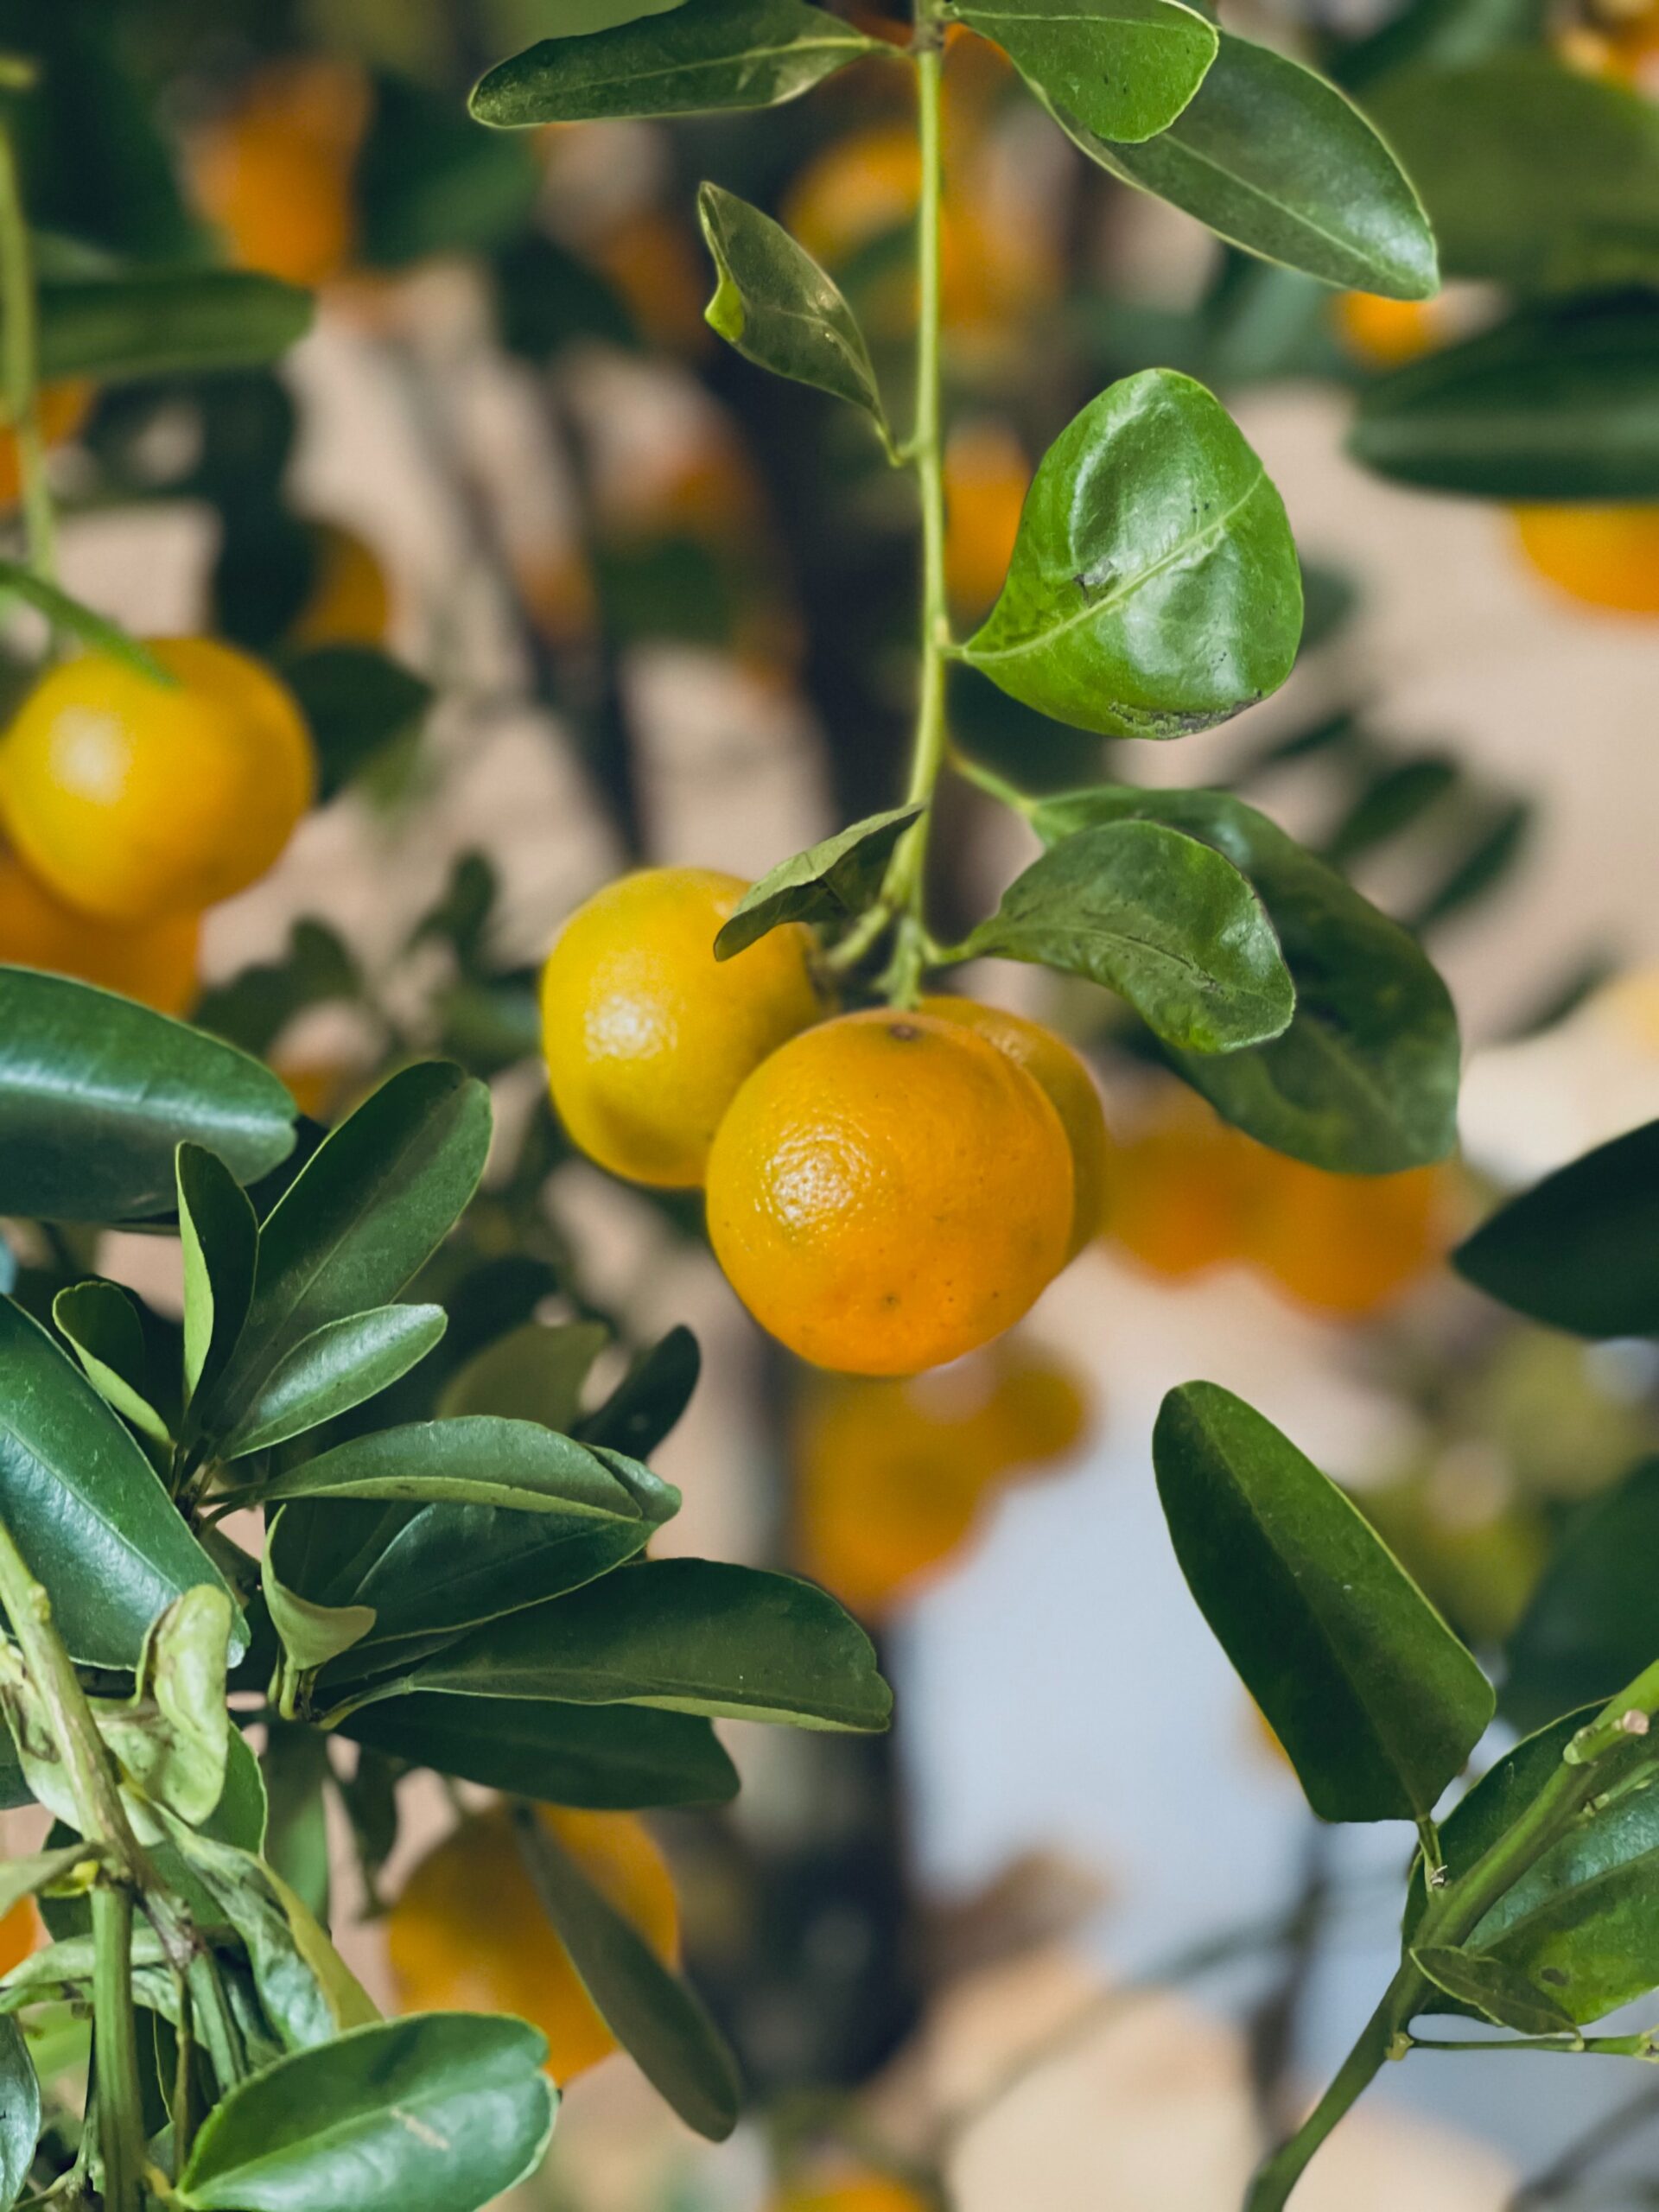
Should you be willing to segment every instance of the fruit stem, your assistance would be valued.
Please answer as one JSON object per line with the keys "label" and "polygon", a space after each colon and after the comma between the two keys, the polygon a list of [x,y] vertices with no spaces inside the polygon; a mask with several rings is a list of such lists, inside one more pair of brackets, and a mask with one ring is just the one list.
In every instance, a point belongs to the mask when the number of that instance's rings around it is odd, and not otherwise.
{"label": "fruit stem", "polygon": [[942,429],[942,95],[943,26],[937,0],[918,0],[912,48],[918,75],[918,117],[921,174],[917,236],[918,302],[914,424],[905,449],[916,471],[921,507],[922,563],[918,690],[907,801],[926,810],[896,846],[882,888],[880,904],[899,918],[898,944],[884,983],[895,1004],[914,1003],[928,945],[924,924],[925,874],[932,798],[946,752],[945,658],[950,643],[944,568],[945,525]]}
{"label": "fruit stem", "polygon": [[33,263],[14,137],[8,119],[0,112],[0,392],[7,421],[16,442],[29,566],[48,582],[56,578],[55,512],[47,474],[38,404],[37,304]]}

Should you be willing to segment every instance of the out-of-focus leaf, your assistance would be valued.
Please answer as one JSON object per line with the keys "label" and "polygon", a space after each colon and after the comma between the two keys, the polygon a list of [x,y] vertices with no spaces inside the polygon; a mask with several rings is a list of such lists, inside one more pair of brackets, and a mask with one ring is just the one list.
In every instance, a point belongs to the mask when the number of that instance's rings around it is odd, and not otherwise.
{"label": "out-of-focus leaf", "polygon": [[1522,1727],[1539,1726],[1585,1703],[1610,1697],[1645,1667],[1659,1649],[1659,1614],[1649,1568],[1659,1540],[1659,1459],[1647,1459],[1633,1469],[1614,1490],[1594,1501],[1565,1534],[1510,1642],[1501,1703],[1507,1716]]}
{"label": "out-of-focus leaf", "polygon": [[446,1421],[468,1415],[486,1415],[537,1423],[548,1429],[568,1433],[577,1421],[584,1384],[594,1363],[609,1342],[609,1330],[601,1323],[582,1320],[552,1327],[533,1320],[523,1324],[477,1352],[449,1378],[439,1400],[439,1416]]}
{"label": "out-of-focus leaf", "polygon": [[1498,1209],[1452,1255],[1453,1264],[1476,1287],[1531,1319],[1592,1338],[1659,1334],[1659,1120],[1596,1147]]}
{"label": "out-of-focus leaf", "polygon": [[104,386],[246,368],[276,360],[309,330],[313,314],[312,295],[257,271],[194,268],[124,273],[41,284],[40,308],[40,373],[48,378],[90,378]]}
{"label": "out-of-focus leaf", "polygon": [[372,646],[337,643],[286,656],[281,663],[282,673],[302,709],[315,744],[319,772],[318,802],[325,803],[347,785],[387,747],[420,721],[435,696],[429,683]]}

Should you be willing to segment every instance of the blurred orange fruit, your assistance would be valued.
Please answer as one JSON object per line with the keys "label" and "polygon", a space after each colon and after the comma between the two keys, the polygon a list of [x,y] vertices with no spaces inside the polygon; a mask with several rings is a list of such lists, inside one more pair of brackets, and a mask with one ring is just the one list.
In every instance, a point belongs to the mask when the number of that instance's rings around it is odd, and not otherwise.
{"label": "blurred orange fruit", "polygon": [[369,92],[361,71],[334,57],[313,56],[267,64],[253,76],[236,108],[199,131],[188,153],[194,195],[206,216],[224,233],[232,257],[238,264],[307,287],[323,283],[343,270],[353,245],[353,168],[368,118]]}
{"label": "blurred orange fruit", "polygon": [[145,925],[105,921],[67,905],[33,877],[14,854],[0,849],[0,962],[73,977],[116,992],[173,1016],[183,1016],[197,996],[200,919],[194,913],[175,914]]}
{"label": "blurred orange fruit", "polygon": [[1559,505],[1525,506],[1514,511],[1522,554],[1536,572],[1574,599],[1602,608],[1643,615],[1659,614],[1659,505]]}
{"label": "blurred orange fruit", "polygon": [[929,2198],[891,2177],[870,2171],[810,2187],[791,2186],[772,2202],[768,2212],[934,2212]]}
{"label": "blurred orange fruit", "polygon": [[1108,1235],[1151,1272],[1176,1280],[1186,1279],[1242,1255],[1247,1241],[1254,1184],[1246,1143],[1198,1098],[1173,1090],[1161,1096],[1155,1110],[1140,1128],[1113,1147],[1110,1169],[1113,1202]]}
{"label": "blurred orange fruit", "polygon": [[[388,1959],[400,2009],[408,2012],[459,2010],[512,2012],[537,2026],[549,2039],[547,2071],[563,2084],[593,2066],[619,2047],[585,1989],[568,1952],[549,1922],[523,1859],[509,1815],[496,1808],[466,1820],[414,1869],[385,1922]],[[537,1815],[613,1907],[636,1927],[658,1956],[672,1965],[678,1958],[678,1915],[672,1879],[664,1858],[642,1823],[631,1815],[540,1808]]]}
{"label": "blurred orange fruit", "polygon": [[965,616],[982,616],[999,596],[1007,575],[1033,470],[1020,442],[1008,425],[993,417],[963,423],[949,436],[944,466],[947,520],[944,559],[947,588],[954,606]]}
{"label": "blurred orange fruit", "polygon": [[[41,439],[48,447],[60,445],[73,437],[87,417],[96,394],[96,386],[87,379],[66,379],[41,385],[37,403]],[[0,505],[10,506],[19,499],[22,488],[21,462],[16,435],[10,429],[0,429]]]}
{"label": "blurred orange fruit", "polygon": [[1297,1300],[1327,1314],[1360,1316],[1379,1310],[1422,1276],[1442,1255],[1450,1241],[1445,1176],[1434,1166],[1376,1178],[1336,1174],[1268,1152],[1257,1164],[1262,1178],[1246,1256]]}
{"label": "blurred orange fruit", "polygon": [[1366,366],[1384,369],[1397,367],[1433,351],[1446,342],[1447,333],[1444,311],[1439,301],[1405,301],[1351,289],[1337,295],[1331,309],[1338,338],[1345,351]]}
{"label": "blurred orange fruit", "polygon": [[288,643],[302,649],[346,644],[378,646],[385,643],[391,617],[391,590],[385,570],[376,553],[361,536],[340,524],[321,522],[310,525],[315,560],[313,586],[290,630]]}
{"label": "blurred orange fruit", "polygon": [[590,249],[594,264],[620,295],[639,330],[658,346],[683,353],[701,353],[713,344],[713,334],[702,316],[710,287],[704,264],[689,226],[653,207],[633,211],[610,228]]}
{"label": "blurred orange fruit", "polygon": [[33,1897],[22,1897],[0,1918],[0,1975],[10,1972],[40,1947],[43,1934],[42,1924]]}

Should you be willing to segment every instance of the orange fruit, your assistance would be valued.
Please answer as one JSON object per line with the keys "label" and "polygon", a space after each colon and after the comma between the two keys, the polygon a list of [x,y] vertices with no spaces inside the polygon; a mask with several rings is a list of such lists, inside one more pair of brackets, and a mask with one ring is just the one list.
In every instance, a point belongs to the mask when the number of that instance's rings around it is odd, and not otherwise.
{"label": "orange fruit", "polygon": [[1446,342],[1448,334],[1444,308],[1439,301],[1405,301],[1361,291],[1344,291],[1335,297],[1331,310],[1338,341],[1351,356],[1366,366],[1381,370],[1397,367],[1433,351]]}
{"label": "orange fruit", "polygon": [[974,1030],[1026,1070],[1040,1085],[1058,1115],[1071,1151],[1074,1192],[1073,1223],[1065,1256],[1068,1263],[1099,1230],[1106,1210],[1109,1142],[1103,1110],[1092,1076],[1078,1054],[1053,1032],[1023,1016],[972,1000],[941,995],[923,999],[922,1011]]}
{"label": "orange fruit", "polygon": [[982,615],[999,595],[1007,575],[1032,471],[1022,445],[1009,426],[993,417],[964,423],[952,432],[946,448],[944,467],[947,519],[944,560],[947,587],[953,604],[965,614]]}
{"label": "orange fruit", "polygon": [[717,1126],[750,1071],[823,1012],[810,969],[811,935],[798,924],[776,929],[726,963],[715,960],[714,938],[747,887],[741,878],[690,867],[641,870],[614,880],[568,919],[546,963],[542,982],[543,1033],[553,1101],[570,1137],[584,1152],[615,1174],[664,1187],[695,1187],[702,1182]]}
{"label": "orange fruit", "polygon": [[1444,1173],[1433,1166],[1377,1178],[1334,1174],[1270,1152],[1256,1163],[1262,1181],[1248,1243],[1249,1256],[1274,1283],[1301,1302],[1327,1314],[1357,1318],[1376,1311],[1391,1302],[1436,1264],[1450,1240]]}
{"label": "orange fruit", "polygon": [[1113,1200],[1107,1235],[1154,1274],[1176,1280],[1189,1278],[1243,1255],[1249,1231],[1255,1180],[1247,1142],[1195,1096],[1171,1089],[1145,1126],[1113,1147],[1110,1168]]}
{"label": "orange fruit", "polygon": [[384,645],[391,617],[391,591],[385,570],[375,552],[360,536],[342,525],[324,522],[310,525],[315,556],[315,578],[308,598],[290,628],[288,643],[302,649],[344,644]]}
{"label": "orange fruit", "polygon": [[847,134],[817,154],[798,173],[785,197],[782,213],[784,225],[814,258],[832,266],[913,219],[919,200],[921,164],[914,124],[895,121],[875,124]]}
{"label": "orange fruit", "polygon": [[42,1925],[33,1897],[22,1897],[0,1918],[0,1975],[10,1972],[40,1947],[42,1937]]}
{"label": "orange fruit", "polygon": [[929,2199],[893,2177],[870,2171],[814,2186],[791,2187],[773,2200],[768,2212],[934,2212]]}
{"label": "orange fruit", "polygon": [[197,995],[200,919],[195,914],[175,914],[146,925],[111,924],[65,904],[33,877],[13,854],[0,850],[0,962],[78,978],[178,1017],[187,1012]]}
{"label": "orange fruit", "polygon": [[634,211],[612,227],[593,249],[594,262],[623,299],[639,329],[656,345],[678,352],[703,353],[712,343],[712,334],[702,314],[709,290],[702,262],[689,229],[654,207]]}
{"label": "orange fruit", "polygon": [[334,58],[310,57],[270,64],[257,73],[237,109],[199,132],[190,149],[190,170],[196,198],[205,214],[222,232],[235,262],[302,286],[316,286],[338,274],[348,260],[356,235],[352,171],[367,121],[369,94],[360,71]]}
{"label": "orange fruit", "polygon": [[1526,506],[1515,510],[1515,520],[1523,556],[1541,575],[1577,601],[1606,609],[1643,615],[1659,614],[1659,505],[1567,505]]}
{"label": "orange fruit", "polygon": [[[64,442],[74,435],[89,414],[97,387],[86,379],[66,379],[41,386],[37,403],[41,438],[49,448]],[[0,505],[13,506],[20,497],[22,486],[21,463],[16,438],[10,429],[0,428]]]}
{"label": "orange fruit", "polygon": [[7,833],[31,872],[67,902],[110,921],[141,922],[200,910],[247,887],[273,865],[311,801],[316,775],[311,740],[294,697],[268,669],[238,650],[207,639],[180,638],[151,641],[150,650],[173,682],[165,684],[111,653],[91,652],[49,669],[23,701],[0,748],[0,810]]}
{"label": "orange fruit", "polygon": [[1014,1060],[964,1026],[927,1014],[876,1009],[842,1016],[805,1031],[759,1065],[733,1100],[709,1154],[707,1189],[709,1236],[728,1281],[758,1322],[804,1359],[829,1369],[871,1375],[910,1375],[958,1357],[1000,1334],[1027,1311],[1064,1263],[1073,1221],[1073,1171],[1064,1126],[1043,1088]]}
{"label": "orange fruit", "polygon": [[[538,1900],[506,1811],[494,1809],[467,1819],[415,1867],[385,1922],[388,1960],[400,2010],[410,2012],[454,2010],[512,2012],[531,2022],[549,2038],[548,2073],[563,2084],[618,2048]],[[647,1829],[632,1815],[539,1808],[537,1815],[609,1902],[637,1928],[660,1958],[673,1965],[678,1955],[678,1916],[671,1875]]]}

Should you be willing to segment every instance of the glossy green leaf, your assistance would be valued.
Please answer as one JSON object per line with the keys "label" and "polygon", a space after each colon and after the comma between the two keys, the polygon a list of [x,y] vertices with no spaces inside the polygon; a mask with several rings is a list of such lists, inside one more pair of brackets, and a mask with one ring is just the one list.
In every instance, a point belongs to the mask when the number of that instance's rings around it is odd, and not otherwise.
{"label": "glossy green leaf", "polygon": [[273,1719],[266,1723],[266,1739],[260,1764],[269,1803],[269,1830],[264,1853],[274,1872],[301,1898],[314,1918],[327,1922],[330,1900],[329,1856],[325,1786],[332,1774],[326,1736],[312,1728]]}
{"label": "glossy green leaf", "polygon": [[1112,736],[1163,739],[1206,728],[1263,697],[1285,680],[1295,656],[1302,612],[1300,573],[1283,505],[1255,454],[1224,409],[1199,384],[1168,370],[1147,370],[1110,386],[1078,415],[1042,459],[1026,502],[1007,579],[991,615],[963,649],[963,658],[1013,696],[1058,720]]}
{"label": "glossy green leaf", "polygon": [[319,772],[318,803],[325,803],[352,782],[392,743],[418,726],[435,696],[432,684],[382,652],[362,645],[342,644],[321,646],[283,658],[280,671],[301,707],[315,745]]}
{"label": "glossy green leaf", "polygon": [[282,1516],[281,1511],[273,1518],[261,1559],[261,1588],[272,1624],[290,1667],[298,1674],[313,1674],[361,1642],[374,1628],[377,1617],[374,1607],[362,1605],[327,1605],[304,1598],[286,1586],[276,1565]]}
{"label": "glossy green leaf", "polygon": [[1216,1384],[1193,1382],[1166,1395],[1154,1430],[1154,1455],[1160,1494],[1178,1559],[1198,1605],[1287,1751],[1316,1813],[1332,1821],[1426,1818],[1484,1732],[1494,1711],[1493,1692],[1477,1665],[1349,1499],[1268,1421]]}
{"label": "glossy green leaf", "polygon": [[1415,941],[1262,814],[1228,793],[1106,786],[1041,801],[1033,817],[1039,836],[1051,843],[1096,823],[1136,818],[1160,821],[1217,847],[1250,880],[1273,924],[1296,989],[1296,1013],[1284,1035],[1262,1046],[1224,1058],[1181,1055],[1178,1069],[1227,1119],[1270,1147],[1335,1173],[1386,1174],[1443,1158],[1455,1143],[1459,1049],[1455,1013],[1445,985]]}
{"label": "glossy green leaf", "polygon": [[485,1787],[560,1805],[620,1810],[726,1802],[738,1792],[738,1773],[707,1719],[632,1706],[583,1707],[516,1699],[464,1698],[416,1694],[370,1706],[341,1724],[340,1733],[383,1752]]}
{"label": "glossy green leaf", "polygon": [[20,969],[0,968],[0,1213],[105,1224],[152,1214],[174,1202],[174,1153],[181,1141],[195,1140],[218,1153],[238,1177],[250,1180],[276,1166],[292,1147],[294,1105],[270,1070],[229,1046],[149,1009],[83,983]]}
{"label": "glossy green leaf", "polygon": [[313,314],[312,295],[262,273],[194,267],[187,270],[113,273],[41,284],[40,305],[40,372],[47,378],[88,377],[105,385],[257,366],[276,359],[308,331]]}
{"label": "glossy green leaf", "polygon": [[1527,1317],[1593,1338],[1659,1334],[1659,1121],[1654,1121],[1595,1148],[1499,1208],[1452,1254],[1454,1266],[1475,1286]]}
{"label": "glossy green leaf", "polygon": [[41,2128],[41,2113],[39,2082],[25,2037],[14,2019],[0,2019],[0,2212],[9,2212],[28,2183]]}
{"label": "glossy green leaf", "polygon": [[166,1425],[147,1398],[146,1357],[142,1321],[129,1294],[112,1283],[94,1279],[59,1291],[53,1301],[53,1319],[73,1349],[84,1371],[102,1398],[142,1433],[162,1446],[170,1441]]}
{"label": "glossy green leaf", "polygon": [[1659,1654],[1659,1602],[1656,1602],[1650,1565],[1659,1548],[1659,1459],[1649,1459],[1635,1467],[1613,1490],[1593,1501],[1566,1530],[1509,1643],[1502,1700],[1504,1713],[1522,1726],[1537,1726],[1582,1704],[1611,1696]]}
{"label": "glossy green leaf", "polygon": [[583,1445],[531,1421],[479,1414],[391,1428],[350,1440],[313,1459],[287,1470],[261,1489],[265,1503],[296,1497],[436,1501],[510,1508],[533,1514],[584,1514],[635,1522],[645,1517],[635,1497],[607,1461]]}
{"label": "glossy green leaf", "polygon": [[1633,91],[1556,62],[1543,52],[1506,52],[1465,67],[1415,69],[1390,79],[1368,95],[1369,110],[1411,175],[1428,209],[1448,276],[1491,281],[1537,294],[1614,289],[1659,280],[1659,111]]}
{"label": "glossy green leaf", "polygon": [[480,1414],[531,1421],[561,1432],[571,1429],[578,1418],[583,1386],[593,1364],[609,1342],[610,1332],[601,1322],[582,1321],[551,1326],[531,1319],[482,1347],[450,1377],[439,1400],[438,1413],[445,1419]]}
{"label": "glossy green leaf", "polygon": [[1433,1947],[1411,1952],[1412,1961],[1441,1991],[1494,2023],[1530,2036],[1575,2033],[1575,2022],[1555,2001],[1539,1990],[1524,1974],[1496,1957],[1456,1948]]}
{"label": "glossy green leaf", "polygon": [[652,2084],[687,2125],[708,2139],[724,2141],[736,2124],[742,2095],[735,2059],[692,1987],[659,1958],[642,1935],[591,1880],[550,1830],[532,1815],[520,1813],[514,1821],[517,1832],[535,1890],[596,2010]]}
{"label": "glossy green leaf", "polygon": [[804,0],[699,0],[666,16],[633,22],[583,37],[546,40],[489,71],[471,94],[471,112],[481,123],[507,129],[585,120],[768,107],[797,97],[860,56],[893,51]]}
{"label": "glossy green leaf", "polygon": [[960,0],[961,19],[1001,47],[1046,103],[1065,110],[1100,136],[1128,142],[1145,140],[1168,129],[1198,92],[1217,53],[1217,33],[1204,16],[1172,0]]}
{"label": "glossy green leaf", "polygon": [[66,632],[90,651],[110,656],[148,678],[164,692],[175,689],[178,682],[143,641],[23,563],[0,559],[0,593],[17,597],[46,618],[54,629]]}
{"label": "glossy green leaf", "polygon": [[186,1591],[202,1584],[225,1588],[203,1548],[195,1541],[136,1440],[63,1351],[10,1300],[0,1303],[0,1514],[52,1601],[54,1619],[73,1656],[84,1663],[122,1669],[136,1668],[152,1621]]}
{"label": "glossy green leaf", "polygon": [[1370,385],[1363,397],[1347,442],[1353,456],[1381,474],[1432,488],[1511,501],[1659,499],[1659,300],[1633,294],[1616,301],[1560,312],[1526,311],[1459,345],[1440,350]]}
{"label": "glossy green leaf", "polygon": [[877,377],[857,318],[833,280],[778,222],[735,195],[706,181],[698,193],[698,218],[718,276],[717,288],[704,313],[709,325],[741,355],[774,374],[810,385],[862,409],[874,418],[886,443],[891,445]]}
{"label": "glossy green leaf", "polygon": [[448,1063],[428,1062],[410,1066],[389,1079],[322,1143],[261,1227],[255,1293],[236,1351],[213,1392],[196,1402],[202,1431],[219,1435],[234,1431],[289,1354],[324,1325],[393,1300],[442,1239],[468,1202],[481,1174],[490,1141],[491,1109],[486,1087]]}
{"label": "glossy green leaf", "polygon": [[1124,996],[1164,1042],[1198,1053],[1229,1052],[1277,1036],[1291,1020],[1296,995],[1271,924],[1245,877],[1215,848],[1155,822],[1128,820],[1082,831],[1062,841],[1027,868],[1005,892],[997,913],[976,927],[962,949],[963,957],[1011,957],[1086,977]]}
{"label": "glossy green leaf", "polygon": [[1084,151],[1118,177],[1185,211],[1233,245],[1325,281],[1407,300],[1427,297],[1439,287],[1434,236],[1413,186],[1372,124],[1334,86],[1285,54],[1224,31],[1217,56],[1191,103],[1166,130],[1138,144],[1111,143],[1058,101],[1057,119]]}
{"label": "glossy green leaf", "polygon": [[675,1427],[693,1395],[700,1373],[701,1354],[696,1338],[689,1329],[678,1325],[641,1354],[611,1397],[580,1425],[579,1434],[589,1446],[602,1446],[644,1461]]}
{"label": "glossy green leaf", "polygon": [[548,1699],[583,1705],[627,1704],[840,1730],[880,1730],[888,1724],[892,1700],[867,1635],[832,1598],[814,1586],[785,1575],[694,1559],[672,1559],[632,1567],[565,1598],[492,1624],[412,1669],[409,1681],[417,1690],[470,1696]]}
{"label": "glossy green leaf", "polygon": [[184,1379],[187,1404],[200,1387],[211,1387],[223,1370],[237,1343],[251,1300],[257,1255],[257,1229],[251,1202],[221,1160],[198,1145],[185,1143],[178,1147],[175,1173],[184,1283]]}
{"label": "glossy green leaf", "polygon": [[873,901],[895,845],[924,810],[909,804],[864,819],[779,864],[750,887],[716,935],[713,947],[716,960],[729,959],[782,924],[792,922],[842,925],[856,917]]}
{"label": "glossy green leaf", "polygon": [[315,2050],[295,2053],[233,2089],[204,2122],[176,2191],[187,2212],[336,2212],[348,2203],[355,2212],[474,2212],[525,2177],[540,2163],[552,2125],[557,2094],[541,2070],[547,2047],[540,2032],[511,2018],[433,2013],[364,2027]]}
{"label": "glossy green leaf", "polygon": [[341,1414],[388,1388],[429,1353],[442,1337],[448,1322],[442,1308],[429,1305],[390,1304],[328,1324],[313,1332],[276,1364],[257,1397],[221,1446],[223,1458],[232,1460],[288,1440]]}

